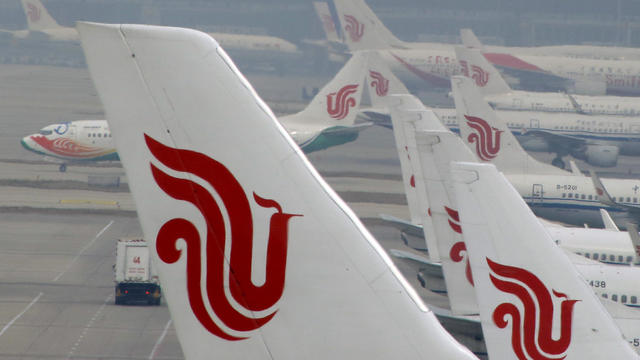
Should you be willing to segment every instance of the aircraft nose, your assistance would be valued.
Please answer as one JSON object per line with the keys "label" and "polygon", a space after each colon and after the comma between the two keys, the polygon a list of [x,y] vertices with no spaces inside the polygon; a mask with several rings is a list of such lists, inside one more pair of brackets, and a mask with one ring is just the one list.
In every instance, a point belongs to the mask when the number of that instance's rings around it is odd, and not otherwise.
{"label": "aircraft nose", "polygon": [[38,148],[36,144],[32,138],[32,135],[28,135],[30,136],[26,136],[21,139],[21,145],[27,150],[37,153],[42,153]]}

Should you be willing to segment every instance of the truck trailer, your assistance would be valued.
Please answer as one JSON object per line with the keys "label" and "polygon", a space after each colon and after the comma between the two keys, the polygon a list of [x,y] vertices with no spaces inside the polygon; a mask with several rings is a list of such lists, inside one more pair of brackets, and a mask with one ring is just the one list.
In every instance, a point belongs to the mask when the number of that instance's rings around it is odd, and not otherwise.
{"label": "truck trailer", "polygon": [[114,266],[115,288],[115,304],[141,303],[145,303],[149,305],[159,305],[161,301],[161,289],[158,277],[150,257],[147,243],[144,239],[138,238],[122,238],[117,240],[116,255],[116,262]]}

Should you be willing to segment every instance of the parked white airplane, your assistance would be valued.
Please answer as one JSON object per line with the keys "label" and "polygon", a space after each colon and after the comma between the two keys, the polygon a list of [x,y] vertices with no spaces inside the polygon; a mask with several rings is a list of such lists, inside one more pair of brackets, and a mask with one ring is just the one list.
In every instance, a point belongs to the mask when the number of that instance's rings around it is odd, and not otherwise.
{"label": "parked white airplane", "polygon": [[[436,243],[446,284],[446,289],[451,311],[436,310],[438,315],[452,321],[464,323],[478,321],[473,315],[478,314],[479,310],[474,287],[474,277],[469,261],[466,245],[466,235],[462,228],[457,199],[454,193],[449,167],[453,160],[467,159],[473,162],[477,162],[474,155],[470,153],[458,137],[445,129],[438,130],[416,131],[416,127],[431,127],[417,124],[427,119],[436,118],[427,111],[418,119],[403,112],[394,109],[394,118],[401,117],[397,128],[403,128],[408,136],[414,136],[416,146],[409,149],[421,210],[428,207],[429,211],[421,211],[424,223],[431,221],[436,233]],[[640,272],[636,267],[604,265],[574,255],[569,258],[596,294],[601,295],[601,300],[636,351],[640,351],[640,313],[630,308],[640,306],[638,302],[639,294],[635,284]],[[620,238],[608,236],[611,231],[595,229],[583,229],[593,235],[601,235],[597,242],[585,242],[578,238],[572,239],[578,247],[601,251],[609,247],[608,241]],[[433,272],[434,264],[429,260],[424,260],[421,265],[431,267]],[[551,229],[546,223],[540,222],[546,231]],[[627,236],[626,247],[631,248],[631,242]],[[569,229],[562,229],[561,236],[565,235]],[[535,217],[531,216],[528,221],[539,221]],[[505,212],[511,208],[502,203]],[[426,287],[431,288],[428,278]]]}
{"label": "parked white airplane", "polygon": [[[462,139],[481,161],[494,163],[506,175],[538,216],[548,219],[581,226],[585,224],[601,226],[602,222],[599,211],[603,207],[590,178],[575,170],[570,173],[550,165],[539,162],[526,153],[504,123],[481,97],[471,78],[457,76],[452,79],[452,86],[460,128],[460,134]],[[638,204],[640,185],[640,180],[607,178],[602,180],[610,193],[617,198],[623,199],[622,204]],[[604,206],[618,224],[623,225],[627,222],[633,222],[634,217],[616,207]]]}
{"label": "parked white airplane", "polygon": [[513,110],[555,112],[566,112],[596,115],[640,116],[640,105],[636,99],[631,97],[570,95],[566,93],[550,92],[534,92],[518,90],[512,90],[500,73],[482,54],[480,50],[459,46],[455,46],[455,53],[462,67],[463,75],[473,78],[487,101],[496,110]]}
{"label": "parked white airplane", "polygon": [[[305,109],[298,113],[280,117],[279,120],[303,150],[308,153],[355,140],[361,131],[369,126],[369,123],[356,123],[366,75],[367,61],[365,54],[355,54],[330,82],[316,95]],[[49,125],[41,129],[39,133],[26,136],[20,142],[28,150],[62,162],[59,170],[64,172],[68,162],[118,160],[110,129],[105,120],[83,120]]]}
{"label": "parked white airplane", "polygon": [[79,28],[89,68],[108,117],[137,206],[143,231],[148,239],[182,348],[187,359],[209,359],[212,354],[225,359],[323,359],[332,358],[475,359],[474,355],[448,335],[355,215],[322,179],[223,50],[210,36],[193,30],[135,25],[109,25],[80,23]]}
{"label": "parked white airplane", "polygon": [[[296,45],[284,39],[266,35],[254,35],[212,32],[208,34],[215,38],[227,49],[244,62],[281,62],[293,58],[299,58],[301,54]],[[33,36],[38,33],[44,34],[49,41],[80,41],[76,28],[60,26],[49,13],[40,0],[21,0],[27,21],[28,29],[15,31],[4,30],[0,31],[11,34],[16,38],[25,39]]]}
{"label": "parked white airplane", "polygon": [[[507,47],[485,47],[485,55],[493,64],[510,70],[524,80],[529,79],[532,87],[545,89],[549,88],[558,89],[573,88],[577,93],[603,94],[605,90],[613,92],[630,93],[640,93],[640,65],[632,61],[581,59],[572,58],[570,53],[564,53],[568,49],[561,47],[540,47],[511,49]],[[409,87],[423,87],[427,84],[432,87],[448,87],[447,80],[450,76],[460,74],[461,70],[454,53],[453,45],[427,42],[406,42],[398,39],[389,31],[363,0],[334,0],[340,22],[345,34],[345,42],[351,51],[364,50],[378,50],[392,70]]]}
{"label": "parked white airplane", "polygon": [[511,358],[581,359],[586,358],[608,359],[612,358],[635,359],[639,357],[604,307],[565,254],[559,250],[507,179],[492,164],[457,163],[452,166],[453,183],[459,208],[460,224],[468,254],[480,311],[481,321],[489,356],[494,359]]}
{"label": "parked white airplane", "polygon": [[[632,97],[603,97],[570,95],[558,93],[542,93],[519,91],[512,91],[495,68],[476,50],[456,47],[456,53],[461,60],[463,69],[468,69],[465,74],[472,78],[488,103],[496,110],[500,118],[508,119],[507,125],[526,150],[552,152],[558,155],[553,161],[554,165],[564,168],[563,156],[570,154],[596,166],[609,167],[617,165],[618,154],[640,156],[640,107]],[[453,129],[457,128],[457,120],[450,111],[444,110],[439,112],[447,124]]]}
{"label": "parked white airplane", "polygon": [[[460,139],[444,127],[434,113],[426,108],[411,95],[390,95],[385,102],[390,105],[395,136],[401,162],[404,184],[410,175],[414,188],[407,192],[407,197],[413,196],[419,204],[410,206],[411,215],[420,217],[419,223],[423,224],[430,259],[424,261],[408,256],[412,260],[432,269],[436,266],[433,262],[441,261],[446,283],[446,289],[451,305],[451,314],[438,310],[438,315],[450,318],[453,313],[457,322],[466,322],[475,320],[465,316],[479,313],[473,287],[473,276],[470,269],[455,199],[449,174],[449,164],[453,161],[478,161]],[[635,267],[593,266],[588,260],[578,257],[575,261],[599,295],[616,293],[616,302],[619,294],[624,294],[624,304],[605,302],[619,326],[624,326],[624,335],[640,347],[640,314],[623,306],[640,306],[638,299],[640,295],[634,284],[640,273]],[[576,229],[578,233],[588,235],[588,241],[583,241],[572,229],[544,224],[548,230],[553,230],[563,246],[570,246],[572,250],[603,253],[614,248],[632,259],[636,259],[629,236],[617,236],[617,231],[594,229]],[[394,80],[387,69],[372,56],[370,71],[377,72]],[[451,281],[462,283],[450,286]],[[585,268],[585,262],[592,266]],[[461,319],[456,317],[460,315],[466,315]],[[441,290],[426,286],[435,291]]]}
{"label": "parked white airplane", "polygon": [[43,5],[40,0],[21,0],[27,21],[28,29],[15,31],[5,30],[0,31],[12,34],[14,38],[24,39],[35,36],[38,34],[44,34],[48,40],[57,41],[79,41],[78,33],[75,28],[69,27],[63,27],[56,22]]}

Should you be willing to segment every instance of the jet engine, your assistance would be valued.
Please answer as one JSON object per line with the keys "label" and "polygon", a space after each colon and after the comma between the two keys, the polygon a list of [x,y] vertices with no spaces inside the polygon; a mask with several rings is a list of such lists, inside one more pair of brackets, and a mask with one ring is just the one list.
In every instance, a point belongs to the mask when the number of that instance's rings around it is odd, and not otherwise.
{"label": "jet engine", "polygon": [[617,165],[617,161],[620,149],[616,146],[610,145],[586,145],[584,152],[577,153],[573,152],[572,153],[573,156],[584,160],[589,164],[601,167],[613,167]]}

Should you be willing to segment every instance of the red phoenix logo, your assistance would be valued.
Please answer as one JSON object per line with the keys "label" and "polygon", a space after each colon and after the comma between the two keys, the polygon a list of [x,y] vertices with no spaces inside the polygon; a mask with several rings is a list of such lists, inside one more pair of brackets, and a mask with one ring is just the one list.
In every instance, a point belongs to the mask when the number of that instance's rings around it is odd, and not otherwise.
{"label": "red phoenix logo", "polygon": [[[208,312],[204,301],[209,303],[218,320],[228,328],[240,332],[255,330],[268,322],[275,314],[277,309],[263,317],[251,317],[244,314],[267,310],[278,302],[284,291],[288,243],[288,223],[291,218],[298,215],[283,213],[281,206],[275,200],[265,199],[253,193],[253,200],[262,208],[273,208],[277,211],[270,217],[265,282],[260,286],[255,286],[252,281],[253,220],[249,201],[242,187],[228,169],[221,163],[201,153],[189,150],[169,148],[145,134],[146,144],[153,156],[170,169],[194,175],[206,181],[219,195],[228,215],[231,245],[229,258],[224,257],[227,238],[223,214],[215,199],[206,188],[193,181],[172,177],[150,163],[152,175],[159,187],[172,198],[192,203],[202,214],[206,223],[206,242],[203,250],[198,229],[194,224],[184,218],[175,218],[166,222],[158,231],[156,248],[159,258],[168,265],[180,260],[182,250],[176,249],[176,242],[182,238],[186,243],[186,260],[187,290],[190,306],[195,316],[208,331],[221,338],[232,341],[246,339],[227,333]],[[244,311],[238,311],[225,295],[225,265],[228,259],[228,291],[235,301]],[[206,255],[206,274],[202,272],[202,250]],[[200,287],[203,276],[206,289]]]}
{"label": "red phoenix logo", "polygon": [[41,12],[39,8],[31,3],[27,3],[27,17],[28,15],[30,21],[32,22],[36,22],[40,19],[41,15]]}
{"label": "red phoenix logo", "polygon": [[463,115],[467,120],[467,125],[475,131],[475,133],[470,134],[467,139],[469,143],[476,143],[476,153],[483,161],[489,161],[497,156],[500,149],[500,142],[501,134],[503,131],[491,126],[484,120],[478,117]]}
{"label": "red phoenix logo", "polygon": [[478,87],[482,87],[486,86],[489,80],[489,73],[485,71],[480,67],[476,65],[471,65],[472,73],[471,77],[475,82],[475,83]]}
{"label": "red phoenix logo", "polygon": [[[502,329],[511,324],[511,339],[512,347],[518,359],[560,360],[566,358],[566,352],[571,342],[573,309],[575,304],[580,300],[570,300],[567,295],[554,290],[550,292],[539,278],[529,271],[519,268],[500,264],[486,258],[490,271],[490,278],[494,286],[500,291],[514,295],[520,300],[524,309],[524,314],[521,314],[520,309],[513,304],[508,302],[502,303],[495,308],[492,316],[495,324]],[[554,305],[551,293],[557,298],[564,298],[560,305],[560,317],[554,316]],[[553,339],[553,322],[557,317],[560,321],[560,335],[558,339]],[[507,321],[506,316],[510,316],[511,320]]]}
{"label": "red phoenix logo", "polygon": [[345,118],[349,113],[349,109],[354,106],[356,106],[356,99],[352,95],[357,92],[358,88],[358,84],[353,84],[349,85],[346,85],[336,92],[331,93],[326,95],[327,103],[327,111],[330,116],[335,119],[340,120]]}
{"label": "red phoenix logo", "polygon": [[350,15],[343,15],[346,23],[345,27],[345,31],[349,34],[350,39],[354,42],[358,42],[362,38],[364,31],[364,24],[360,23],[354,16]]}
{"label": "red phoenix logo", "polygon": [[[465,243],[463,241],[459,241],[454,244],[450,250],[449,256],[453,262],[459,263],[466,259],[465,270],[465,274],[468,281],[472,286],[474,285],[473,280],[470,264],[468,257],[469,256],[465,256],[467,251]],[[449,217],[448,222],[452,230],[460,235],[462,233],[462,229],[459,223],[459,212],[446,206],[444,206],[445,210]],[[462,255],[464,251],[465,255]]]}
{"label": "red phoenix logo", "polygon": [[389,80],[385,78],[382,74],[376,71],[370,70],[369,74],[373,80],[371,81],[370,86],[375,88],[376,94],[381,97],[387,95],[389,88]]}

